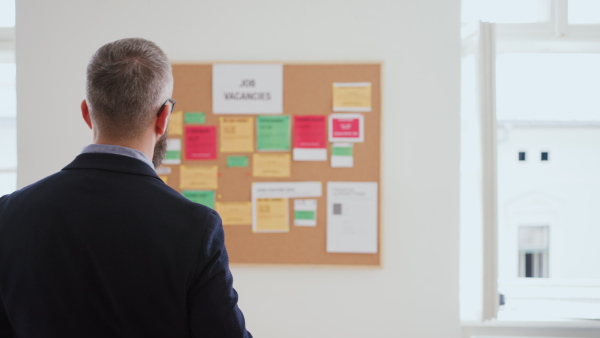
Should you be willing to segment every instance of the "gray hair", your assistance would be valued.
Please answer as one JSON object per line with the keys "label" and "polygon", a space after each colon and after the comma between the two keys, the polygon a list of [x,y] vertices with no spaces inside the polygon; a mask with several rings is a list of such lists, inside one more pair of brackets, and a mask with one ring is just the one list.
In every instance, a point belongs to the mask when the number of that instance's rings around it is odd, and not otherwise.
{"label": "gray hair", "polygon": [[89,62],[87,68],[86,97],[92,120],[95,125],[102,134],[114,139],[131,139],[139,137],[156,117],[159,109],[172,92],[173,80],[171,65],[165,53],[153,42],[139,38],[127,38],[108,43],[98,49]]}

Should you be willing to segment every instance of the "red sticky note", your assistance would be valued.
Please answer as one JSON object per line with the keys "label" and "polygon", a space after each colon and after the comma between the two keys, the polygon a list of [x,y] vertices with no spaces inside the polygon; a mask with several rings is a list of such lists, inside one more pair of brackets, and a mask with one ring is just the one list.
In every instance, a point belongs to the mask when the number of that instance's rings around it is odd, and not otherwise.
{"label": "red sticky note", "polygon": [[329,128],[330,132],[330,142],[364,142],[364,116],[360,114],[332,114],[330,117],[330,124]]}
{"label": "red sticky note", "polygon": [[354,138],[359,136],[359,119],[334,119],[333,130],[333,137],[345,137]]}
{"label": "red sticky note", "polygon": [[216,126],[198,126],[194,125],[192,126],[185,126],[185,159],[190,160],[208,160],[217,158],[217,149]]}
{"label": "red sticky note", "polygon": [[326,148],[326,140],[327,136],[326,125],[326,116],[322,115],[296,115],[294,118],[294,148]]}

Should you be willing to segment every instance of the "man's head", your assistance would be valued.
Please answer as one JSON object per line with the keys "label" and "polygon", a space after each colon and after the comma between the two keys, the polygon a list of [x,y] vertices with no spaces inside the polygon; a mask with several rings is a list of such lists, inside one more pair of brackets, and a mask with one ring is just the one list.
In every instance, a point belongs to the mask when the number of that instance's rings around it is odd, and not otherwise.
{"label": "man's head", "polygon": [[[155,129],[159,111],[167,99],[171,96],[173,85],[173,79],[171,65],[165,53],[153,42],[139,38],[129,38],[115,41],[107,44],[98,49],[91,59],[87,67],[86,99],[89,110],[89,116],[97,134],[102,138],[115,141],[126,142],[134,141],[145,137]],[[166,140],[166,133],[158,138],[164,148]],[[168,103],[167,108],[172,105]]]}

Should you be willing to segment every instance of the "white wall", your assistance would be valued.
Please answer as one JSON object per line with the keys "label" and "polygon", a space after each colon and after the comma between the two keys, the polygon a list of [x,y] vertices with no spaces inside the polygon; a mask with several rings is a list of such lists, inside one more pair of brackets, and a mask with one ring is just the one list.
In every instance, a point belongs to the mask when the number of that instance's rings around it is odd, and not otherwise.
{"label": "white wall", "polygon": [[383,269],[301,267],[234,267],[235,285],[241,295],[240,304],[246,316],[248,327],[256,337],[276,338],[335,337],[459,337],[458,271],[459,91],[459,0],[370,0],[311,0],[297,1],[263,0],[249,1],[67,0],[45,1],[17,0],[18,129],[19,187],[23,186],[58,170],[70,161],[92,137],[79,116],[79,105],[84,96],[84,71],[88,58],[102,44],[123,37],[140,36],[156,41],[174,61],[379,61],[384,61],[383,126]]}

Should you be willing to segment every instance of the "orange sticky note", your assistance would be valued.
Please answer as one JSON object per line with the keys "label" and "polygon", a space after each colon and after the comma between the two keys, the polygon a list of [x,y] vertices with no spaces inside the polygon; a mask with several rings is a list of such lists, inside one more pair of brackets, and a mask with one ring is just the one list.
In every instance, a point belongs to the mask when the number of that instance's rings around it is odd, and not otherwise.
{"label": "orange sticky note", "polygon": [[252,224],[252,202],[216,202],[216,210],[222,218],[223,225],[227,226],[248,225],[248,226]]}
{"label": "orange sticky note", "polygon": [[255,200],[256,205],[254,206],[255,220],[253,223],[253,232],[289,232],[289,202],[287,198],[265,198]]}

